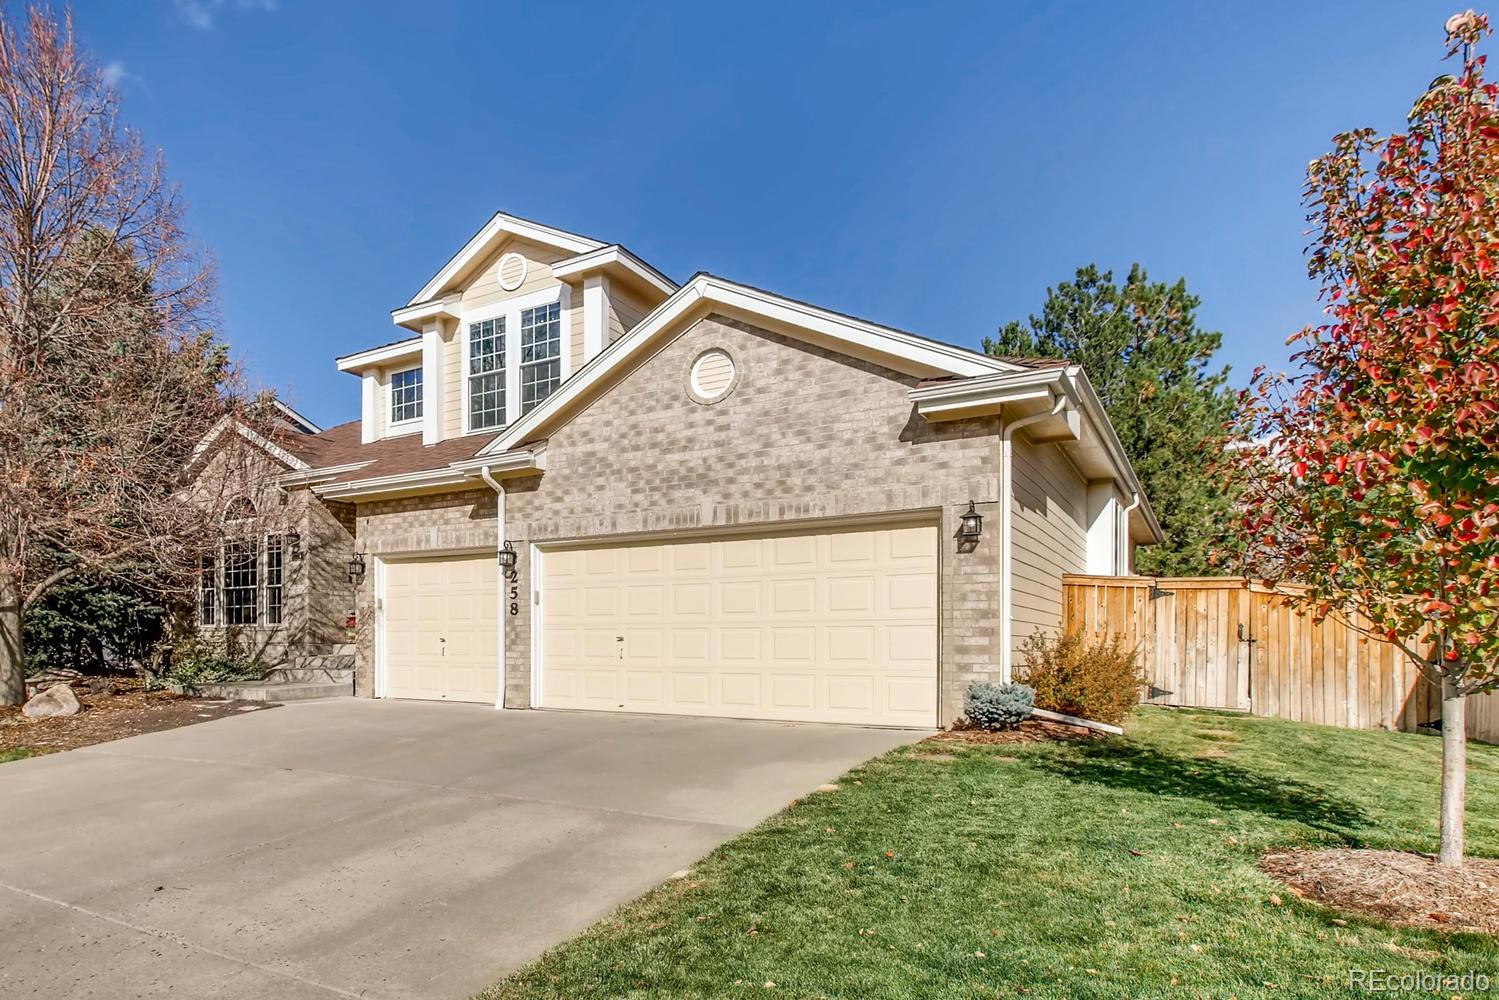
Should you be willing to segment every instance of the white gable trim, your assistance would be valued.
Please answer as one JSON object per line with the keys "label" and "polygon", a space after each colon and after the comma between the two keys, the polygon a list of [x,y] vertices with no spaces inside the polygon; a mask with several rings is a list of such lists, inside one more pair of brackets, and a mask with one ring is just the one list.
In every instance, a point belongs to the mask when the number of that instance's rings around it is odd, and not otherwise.
{"label": "white gable trim", "polygon": [[677,285],[619,244],[614,244],[553,264],[552,275],[559,278],[568,278],[613,266],[622,268],[664,294],[669,295],[677,290]]}
{"label": "white gable trim", "polygon": [[282,448],[233,417],[224,416],[208,431],[195,447],[186,466],[190,469],[221,436],[232,428],[243,438],[295,470],[305,470],[311,468],[310,464]]}
{"label": "white gable trim", "polygon": [[507,236],[514,236],[565,250],[574,254],[583,254],[606,246],[593,239],[501,213],[497,213],[407,303],[408,307],[423,303],[439,294],[455,276],[492,248],[497,242]]}
{"label": "white gable trim", "polygon": [[487,455],[506,451],[539,433],[557,413],[595,388],[614,370],[636,358],[660,334],[685,315],[705,307],[756,318],[771,325],[799,329],[838,343],[894,360],[906,360],[914,370],[964,376],[1024,370],[1017,366],[965,349],[849,317],[706,274],[698,274],[634,327],[592,359],[543,404],[510,426],[478,454]]}
{"label": "white gable trim", "polygon": [[359,372],[368,367],[395,362],[420,355],[423,345],[423,338],[419,335],[398,342],[369,349],[339,358],[336,362],[338,370],[342,372]]}
{"label": "white gable trim", "polygon": [[272,405],[300,430],[308,434],[317,434],[323,430],[311,420],[280,400],[272,400]]}

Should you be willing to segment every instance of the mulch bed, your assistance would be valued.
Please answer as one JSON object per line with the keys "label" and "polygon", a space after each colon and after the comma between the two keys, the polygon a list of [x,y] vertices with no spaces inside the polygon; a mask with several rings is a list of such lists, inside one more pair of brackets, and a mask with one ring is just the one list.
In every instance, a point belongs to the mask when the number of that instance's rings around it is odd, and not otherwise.
{"label": "mulch bed", "polygon": [[974,728],[963,728],[944,731],[927,738],[923,743],[954,743],[976,745],[1003,745],[1032,744],[1050,742],[1066,742],[1107,738],[1106,734],[1090,729],[1030,718],[1011,730],[990,731]]}
{"label": "mulch bed", "polygon": [[22,715],[19,706],[0,706],[0,750],[28,748],[47,752],[72,749],[146,733],[160,731],[277,706],[261,702],[229,701],[180,696],[167,691],[147,691],[137,678],[77,681],[72,686],[84,709],[75,716],[31,720]]}
{"label": "mulch bed", "polygon": [[1462,869],[1445,869],[1432,856],[1410,852],[1345,849],[1301,849],[1269,851],[1260,863],[1268,874],[1287,883],[1297,894],[1335,908],[1405,926],[1452,931],[1472,931],[1499,935],[1499,859],[1469,858]]}

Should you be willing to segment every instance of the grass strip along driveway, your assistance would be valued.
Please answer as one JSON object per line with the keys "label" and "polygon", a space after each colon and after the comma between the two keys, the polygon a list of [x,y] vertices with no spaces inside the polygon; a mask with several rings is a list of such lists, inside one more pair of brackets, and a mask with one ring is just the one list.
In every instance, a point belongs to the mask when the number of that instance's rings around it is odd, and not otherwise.
{"label": "grass strip along driveway", "polygon": [[[1217,713],[1138,709],[1124,739],[1011,746],[920,745],[891,752],[847,774],[836,791],[814,794],[716,851],[681,878],[664,885],[483,994],[486,999],[611,997],[690,998],[762,996],[879,1000],[1017,996],[1067,998],[1351,996],[1349,969],[1381,969],[1391,973],[1488,973],[1499,991],[1499,942],[1490,936],[1399,928],[1334,912],[1300,899],[1255,867],[1267,847],[1324,844],[1434,851],[1439,744],[1430,736],[1345,730]],[[1473,745],[1470,757],[1469,846],[1473,854],[1499,856],[1499,747]]]}

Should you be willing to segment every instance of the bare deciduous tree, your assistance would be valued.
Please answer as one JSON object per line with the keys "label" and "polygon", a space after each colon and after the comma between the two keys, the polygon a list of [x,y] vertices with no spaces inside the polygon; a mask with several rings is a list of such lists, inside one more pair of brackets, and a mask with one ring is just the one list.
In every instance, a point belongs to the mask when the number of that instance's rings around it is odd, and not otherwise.
{"label": "bare deciduous tree", "polygon": [[32,8],[23,21],[0,17],[0,703],[16,703],[24,697],[23,613],[51,587],[79,572],[107,573],[119,563],[152,563],[163,588],[188,588],[212,506],[181,502],[181,472],[205,431],[241,406],[227,352],[206,325],[213,288],[210,268],[184,237],[176,192],[166,179],[161,160],[119,123],[116,94],[74,40],[71,20]]}

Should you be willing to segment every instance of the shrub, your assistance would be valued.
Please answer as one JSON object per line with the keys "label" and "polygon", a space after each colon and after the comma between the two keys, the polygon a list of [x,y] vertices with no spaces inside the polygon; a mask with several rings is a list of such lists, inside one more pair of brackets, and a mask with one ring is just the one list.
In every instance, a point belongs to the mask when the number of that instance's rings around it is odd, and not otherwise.
{"label": "shrub", "polygon": [[983,682],[975,682],[969,685],[965,699],[965,712],[971,723],[988,731],[1011,728],[1030,717],[1034,701],[1034,691],[1024,684],[1015,683],[1000,685]]}
{"label": "shrub", "polygon": [[71,669],[86,673],[101,673],[113,670],[136,669],[147,661],[163,635],[167,611],[129,572],[113,577],[83,575],[54,587],[25,612],[23,628],[27,675],[49,670]]}
{"label": "shrub", "polygon": [[1036,707],[1098,722],[1118,724],[1138,702],[1143,681],[1134,650],[1125,648],[1116,636],[1088,646],[1079,633],[1053,638],[1043,633],[1034,633],[1023,646],[1024,664],[1020,672],[1022,679],[1034,689]]}
{"label": "shrub", "polygon": [[163,687],[173,684],[189,686],[198,684],[227,683],[260,679],[264,673],[260,665],[242,651],[231,632],[212,637],[189,631],[179,637],[173,644],[159,672],[148,675],[148,687]]}

